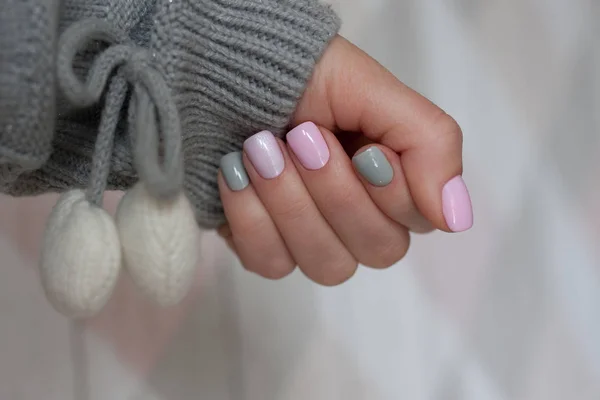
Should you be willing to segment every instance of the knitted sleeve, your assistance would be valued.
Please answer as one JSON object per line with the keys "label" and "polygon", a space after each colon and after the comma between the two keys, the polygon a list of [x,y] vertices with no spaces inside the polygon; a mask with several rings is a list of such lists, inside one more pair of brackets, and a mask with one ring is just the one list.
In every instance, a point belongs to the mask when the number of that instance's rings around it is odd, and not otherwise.
{"label": "knitted sleeve", "polygon": [[[216,183],[220,157],[241,149],[246,138],[261,130],[270,130],[277,135],[283,135],[315,66],[329,42],[338,32],[340,22],[330,7],[312,0],[64,0],[59,15],[58,0],[0,1],[18,5],[14,11],[0,13],[0,84],[3,89],[0,95],[0,191],[17,196],[86,187],[104,175],[93,173],[102,164],[94,161],[101,146],[98,132],[109,129],[101,120],[108,107],[108,98],[123,103],[114,128],[114,137],[104,143],[103,152],[109,146],[106,189],[127,190],[146,172],[139,170],[144,161],[131,136],[131,100],[140,86],[153,85],[152,81],[164,81],[167,90],[151,87],[156,108],[160,126],[180,129],[184,189],[195,209],[197,221],[202,226],[211,228],[225,222]],[[120,43],[103,43],[104,36],[85,28],[69,33],[69,26],[91,18],[109,23],[112,37],[126,37]],[[65,78],[66,61],[73,63],[70,70],[95,90],[102,82],[105,96],[84,99],[75,83]],[[44,16],[33,30],[15,26],[18,37],[4,38],[5,22],[33,23],[32,10]],[[60,55],[66,44],[82,44],[81,35],[90,34],[92,40],[72,60]],[[127,95],[110,95],[112,89],[118,90],[119,83],[128,85]],[[172,103],[177,115],[160,111]],[[158,73],[156,80],[147,72],[148,67]],[[110,59],[111,75],[103,74]],[[13,46],[25,40],[28,46]],[[113,51],[113,60],[105,54]],[[54,83],[54,69],[59,72]]]}
{"label": "knitted sleeve", "polygon": [[54,98],[55,78],[53,73],[55,44],[57,36],[59,0],[26,0],[18,1],[0,0],[0,190],[7,191],[12,183],[23,173],[41,168],[50,155],[52,148],[52,133],[55,123],[55,103]]}

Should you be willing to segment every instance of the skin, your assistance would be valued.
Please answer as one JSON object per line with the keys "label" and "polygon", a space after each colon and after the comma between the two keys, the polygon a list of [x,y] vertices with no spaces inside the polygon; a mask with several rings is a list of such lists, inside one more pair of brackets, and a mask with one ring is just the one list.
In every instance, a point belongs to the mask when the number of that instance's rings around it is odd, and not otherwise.
{"label": "skin", "polygon": [[[219,232],[239,258],[246,269],[269,279],[279,279],[288,275],[298,266],[307,277],[322,285],[333,286],[347,281],[356,271],[359,263],[374,268],[385,268],[393,265],[404,257],[410,245],[410,232],[426,233],[436,229],[449,232],[442,210],[442,187],[452,178],[462,173],[462,132],[456,121],[434,104],[396,79],[388,70],[339,35],[329,46],[318,65],[294,116],[293,126],[309,121],[318,125],[330,150],[330,158],[326,166],[316,171],[306,170],[284,142],[279,143],[285,158],[285,170],[279,177],[269,180],[262,179],[244,154],[244,162],[252,184],[240,192],[231,192],[220,175],[219,184],[228,224],[220,228]],[[383,151],[394,170],[393,182],[385,187],[374,187],[357,174],[351,163],[351,157],[374,144]]]}

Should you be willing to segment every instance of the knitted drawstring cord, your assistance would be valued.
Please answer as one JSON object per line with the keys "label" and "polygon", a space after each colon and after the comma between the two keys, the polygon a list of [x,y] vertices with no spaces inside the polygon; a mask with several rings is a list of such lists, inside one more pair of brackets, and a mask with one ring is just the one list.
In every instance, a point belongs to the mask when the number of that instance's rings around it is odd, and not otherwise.
{"label": "knitted drawstring cord", "polygon": [[[163,76],[153,66],[153,60],[148,50],[131,43],[126,35],[105,20],[87,19],[74,24],[63,33],[58,44],[57,69],[58,82],[67,100],[77,107],[87,107],[100,102],[108,85],[92,162],[89,184],[86,191],[72,190],[62,195],[50,216],[44,238],[40,270],[45,291],[52,305],[61,312],[72,317],[88,317],[101,310],[111,296],[123,264],[141,289],[160,305],[167,306],[180,302],[192,283],[198,258],[199,232],[191,205],[183,191],[184,168],[183,163],[181,128],[178,111]],[[130,86],[134,86],[128,109],[128,134],[131,140],[133,159],[140,180],[121,200],[115,222],[101,206],[108,179],[116,129]],[[92,41],[102,41],[110,46],[95,59],[84,83],[72,70],[76,54]]]}
{"label": "knitted drawstring cord", "polygon": [[[183,179],[183,171],[180,122],[177,109],[170,95],[170,91],[160,73],[151,67],[151,60],[148,50],[127,43],[127,37],[105,20],[84,20],[73,25],[62,35],[59,45],[57,72],[59,83],[64,94],[71,103],[83,107],[90,106],[100,101],[107,83],[116,69],[120,67],[118,75],[111,82],[100,126],[90,186],[97,192],[101,192],[106,183],[110,166],[110,158],[112,150],[112,142],[127,90],[127,81],[134,83],[134,94],[129,110],[129,131],[133,144],[134,159],[140,179],[144,181],[152,195],[159,197],[172,197],[181,190]],[[113,45],[99,55],[92,66],[86,82],[81,82],[73,69],[73,65],[76,53],[92,40],[101,40]],[[159,135],[157,127],[156,109],[164,142],[164,155],[161,166],[158,157]],[[99,193],[94,193],[91,200]]]}

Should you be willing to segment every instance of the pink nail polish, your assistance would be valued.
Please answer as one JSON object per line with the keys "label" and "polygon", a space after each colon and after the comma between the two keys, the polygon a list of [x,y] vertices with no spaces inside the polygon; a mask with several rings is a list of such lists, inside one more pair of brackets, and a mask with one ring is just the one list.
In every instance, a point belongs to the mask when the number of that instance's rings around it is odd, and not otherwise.
{"label": "pink nail polish", "polygon": [[325,166],[329,160],[330,154],[329,150],[324,138],[319,129],[313,122],[306,122],[296,127],[287,134],[287,141],[294,153],[305,168],[309,170],[318,170]]}
{"label": "pink nail polish", "polygon": [[442,194],[443,213],[449,228],[454,232],[462,232],[470,229],[473,224],[473,216],[472,205],[469,193],[465,183],[461,176],[457,176],[445,184]]}
{"label": "pink nail polish", "polygon": [[283,156],[278,142],[272,133],[268,131],[262,131],[247,139],[244,144],[244,149],[248,157],[261,177],[268,179],[272,179],[277,177],[283,172],[285,164]]}

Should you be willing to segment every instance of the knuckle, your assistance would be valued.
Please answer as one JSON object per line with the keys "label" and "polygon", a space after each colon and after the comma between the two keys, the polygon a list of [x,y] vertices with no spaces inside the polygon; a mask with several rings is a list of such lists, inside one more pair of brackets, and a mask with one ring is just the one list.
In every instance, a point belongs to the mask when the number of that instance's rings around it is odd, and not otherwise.
{"label": "knuckle", "polygon": [[264,218],[257,216],[253,216],[249,215],[244,218],[240,218],[236,221],[232,221],[232,229],[233,235],[237,237],[240,240],[246,240],[250,238],[259,237],[264,234],[270,229],[270,225],[268,220]]}
{"label": "knuckle", "polygon": [[285,220],[291,222],[299,220],[305,218],[309,214],[310,202],[302,200],[295,200],[287,203],[279,209],[272,211],[274,218],[279,219]]}
{"label": "knuckle", "polygon": [[410,245],[410,238],[408,234],[406,237],[400,240],[396,237],[388,238],[390,239],[380,241],[378,245],[374,247],[373,261],[367,264],[371,267],[379,269],[385,269],[393,266],[404,258],[408,252]]}
{"label": "knuckle", "polygon": [[272,249],[267,247],[260,249],[258,253],[245,251],[240,257],[243,267],[247,270],[267,279],[274,280],[279,280],[288,276],[295,268],[295,264],[284,249],[275,245]]}
{"label": "knuckle", "polygon": [[417,234],[424,235],[429,234],[435,231],[435,228],[430,224],[418,224],[420,225],[415,225],[410,227],[411,231]]}
{"label": "knuckle", "polygon": [[457,121],[451,116],[445,112],[441,111],[433,120],[430,130],[431,134],[442,144],[449,144],[451,145],[462,144],[463,136],[461,128]]}
{"label": "knuckle", "polygon": [[248,264],[242,261],[241,260],[241,265],[244,269],[245,270],[249,272],[255,272],[253,268]]}
{"label": "knuckle", "polygon": [[312,261],[306,260],[300,264],[300,269],[309,279],[318,284],[323,286],[330,287],[338,286],[347,281],[355,274],[358,267],[358,263],[349,253],[343,254],[331,254],[327,257],[316,261]]}
{"label": "knuckle", "polygon": [[328,287],[333,287],[338,286],[346,282],[354,276],[358,268],[358,263],[355,261],[346,260],[339,262],[332,262],[319,268],[320,273],[318,277],[313,278],[314,281],[321,285]]}
{"label": "knuckle", "polygon": [[324,199],[323,203],[326,204],[329,209],[340,213],[346,210],[351,210],[357,208],[356,194],[356,190],[352,190],[348,185],[341,185],[330,191],[328,198]]}
{"label": "knuckle", "polygon": [[270,280],[280,280],[290,275],[293,271],[295,267],[293,263],[286,259],[282,258],[270,259],[260,270],[259,274],[263,277]]}
{"label": "knuckle", "polygon": [[398,196],[395,200],[393,207],[393,212],[397,217],[397,219],[402,220],[406,219],[406,216],[411,215],[419,212],[414,201],[409,192],[405,194],[401,196]]}

